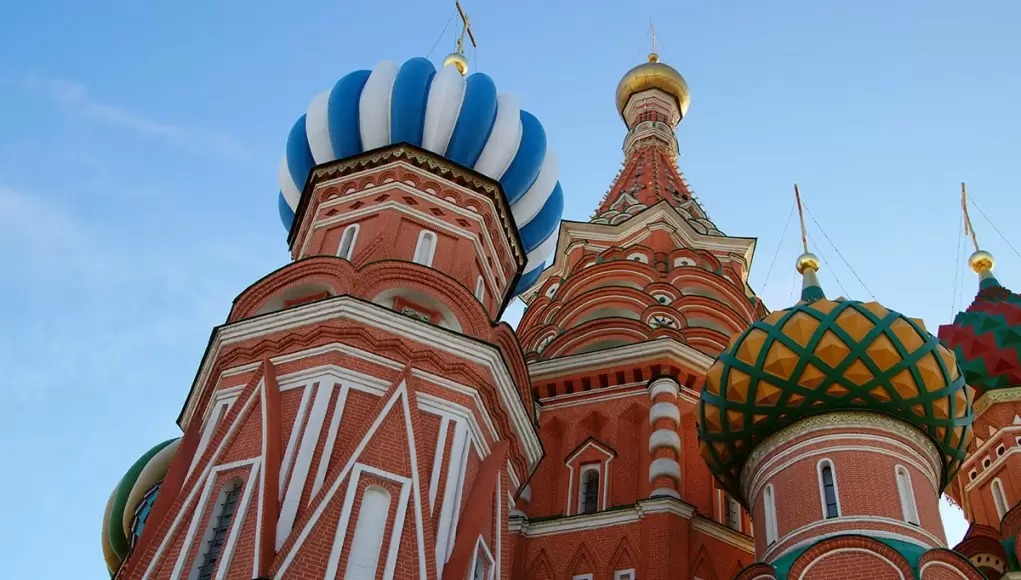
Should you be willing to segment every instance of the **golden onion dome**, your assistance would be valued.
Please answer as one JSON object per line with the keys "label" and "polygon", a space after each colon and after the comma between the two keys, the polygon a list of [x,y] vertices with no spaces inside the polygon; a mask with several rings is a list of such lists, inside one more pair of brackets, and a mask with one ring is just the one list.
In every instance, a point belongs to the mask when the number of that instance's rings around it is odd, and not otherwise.
{"label": "golden onion dome", "polygon": [[681,74],[671,66],[661,63],[656,53],[651,53],[647,62],[634,67],[625,74],[617,86],[616,95],[616,105],[619,112],[622,116],[625,108],[632,95],[638,92],[655,88],[662,90],[672,95],[677,100],[681,117],[685,115],[690,104],[690,93],[687,83]]}

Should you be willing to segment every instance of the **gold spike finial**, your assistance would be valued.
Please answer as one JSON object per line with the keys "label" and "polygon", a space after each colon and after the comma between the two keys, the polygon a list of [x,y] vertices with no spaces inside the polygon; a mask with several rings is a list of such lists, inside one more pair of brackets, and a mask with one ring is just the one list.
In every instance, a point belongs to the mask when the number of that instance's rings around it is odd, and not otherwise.
{"label": "gold spike finial", "polygon": [[809,269],[815,271],[819,271],[819,259],[813,254],[809,252],[807,240],[807,232],[804,217],[803,208],[798,185],[795,183],[794,188],[801,229],[801,238],[803,246],[803,254],[798,258],[796,266],[799,273],[804,275],[805,271]]}

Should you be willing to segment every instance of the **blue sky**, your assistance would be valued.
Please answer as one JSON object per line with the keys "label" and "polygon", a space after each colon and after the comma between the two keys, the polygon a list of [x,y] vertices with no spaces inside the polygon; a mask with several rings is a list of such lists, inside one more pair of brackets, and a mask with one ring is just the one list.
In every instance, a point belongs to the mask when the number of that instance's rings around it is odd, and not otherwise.
{"label": "blue sky", "polygon": [[[0,526],[8,576],[22,578],[105,578],[98,529],[107,496],[126,467],[152,444],[178,434],[174,423],[213,325],[223,321],[235,294],[287,260],[284,235],[276,214],[276,173],[288,129],[315,95],[351,69],[371,67],[378,59],[428,55],[437,61],[453,47],[454,26],[441,35],[453,7],[446,1],[405,2],[383,10],[377,2],[199,2],[69,1],[11,2],[0,22],[0,252],[6,258],[0,294],[0,466],[0,497],[9,498]],[[780,239],[792,203],[791,184],[799,181],[808,207],[869,289],[865,289],[810,222],[816,249],[828,263],[820,276],[830,295],[875,296],[890,307],[924,318],[931,329],[947,321],[977,288],[972,273],[960,274],[958,183],[964,179],[979,204],[1016,246],[1021,243],[1010,223],[1021,207],[1013,173],[1018,157],[1021,40],[1016,33],[1021,4],[1007,1],[981,3],[981,10],[950,1],[768,2],[486,2],[464,0],[481,46],[472,61],[541,119],[560,158],[569,219],[588,219],[619,166],[624,128],[613,107],[613,90],[621,75],[648,52],[648,19],[656,20],[663,59],[687,76],[693,104],[679,131],[682,168],[719,228],[730,234],[760,238],[751,283],[774,309],[791,303],[798,245],[795,222]],[[984,246],[996,253],[1000,281],[1021,289],[1021,260],[976,211],[974,219]],[[950,521],[951,540],[964,533],[960,521]],[[54,538],[62,545],[59,559],[52,556]]]}

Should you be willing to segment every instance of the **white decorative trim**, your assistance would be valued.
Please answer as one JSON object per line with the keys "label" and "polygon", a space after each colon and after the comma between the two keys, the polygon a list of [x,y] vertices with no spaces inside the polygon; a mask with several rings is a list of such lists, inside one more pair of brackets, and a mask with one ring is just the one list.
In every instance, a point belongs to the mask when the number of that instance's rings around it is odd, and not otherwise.
{"label": "white decorative trim", "polygon": [[474,580],[474,574],[479,556],[483,556],[488,561],[487,572],[485,580],[493,580],[495,575],[496,561],[485,542],[480,534],[477,539],[475,547],[468,571],[468,577]]}
{"label": "white decorative trim", "polygon": [[[960,570],[944,562],[937,560],[932,560],[922,565],[919,571],[922,578],[927,578],[928,576],[924,571],[930,567],[935,567],[944,568],[951,571],[958,577],[967,580],[967,576]],[[1002,576],[1002,578],[1010,578],[1010,576]]]}
{"label": "white decorative trim", "polygon": [[[1000,478],[996,477],[992,481],[990,488],[994,503],[994,507],[998,515],[998,519],[1002,521],[1003,518],[1010,509],[1010,504],[1006,495],[1005,489]],[[999,495],[997,494],[997,490],[999,490]]]}
{"label": "white decorative trim", "polygon": [[657,476],[668,476],[676,482],[680,481],[681,475],[681,471],[679,463],[675,459],[661,457],[652,461],[649,466],[649,480],[650,484]]}
{"label": "white decorative trim", "polygon": [[[1002,455],[998,457],[987,467],[983,467],[981,471],[975,479],[969,482],[965,487],[965,491],[969,492],[978,486],[986,482],[991,475],[998,473],[1000,465],[1006,462],[1008,458],[1016,454],[1021,454],[1021,447],[1013,446]],[[976,454],[973,453],[968,456],[978,458]]]}
{"label": "white decorative trim", "polygon": [[[488,456],[491,448],[473,412],[468,408],[443,398],[419,391],[416,395],[418,409],[427,413],[462,421],[468,429],[472,443],[482,457]],[[494,427],[490,434],[494,440],[499,440]],[[488,416],[483,407],[481,415]]]}
{"label": "white decorative trim", "polygon": [[[853,429],[853,433],[843,432],[827,436],[816,435],[782,451],[780,456],[822,441],[846,439],[878,441],[888,443],[899,449],[911,448],[912,453],[925,452],[933,473],[938,474],[942,468],[942,457],[932,440],[913,425],[888,416],[866,411],[845,411],[813,416],[789,425],[770,435],[752,451],[741,470],[741,487],[744,497],[753,497],[749,492],[750,480],[764,470],[759,464],[779,447],[787,445],[795,438],[824,431]],[[863,433],[862,431],[879,431],[896,437],[892,440],[876,435]],[[904,443],[905,439],[917,447],[912,448]],[[772,457],[767,465],[778,460]],[[865,448],[871,451],[882,452],[873,448]],[[919,468],[924,473],[927,469]]]}
{"label": "white decorative trim", "polygon": [[[781,537],[762,554],[761,561],[771,562],[800,547],[832,536],[848,534],[857,534],[875,537],[884,537],[919,544],[926,548],[946,547],[945,542],[931,533],[920,527],[907,524],[898,519],[876,516],[842,516],[838,518],[819,520],[792,530]],[[880,529],[867,527],[868,524],[889,526],[901,529],[908,533],[901,534]],[[823,532],[815,531],[828,526],[834,527],[833,531]],[[806,534],[807,538],[791,543],[791,539]],[[847,528],[851,525],[859,526],[852,529]],[[930,543],[925,543],[921,538],[925,538]]]}
{"label": "white decorative trim", "polygon": [[650,399],[654,401],[657,396],[664,393],[669,394],[676,399],[680,392],[680,386],[674,379],[667,377],[660,377],[649,384],[649,393]]}
{"label": "white decorative trim", "polygon": [[279,579],[283,577],[303,544],[335,495],[370,441],[393,408],[400,400],[400,409],[404,416],[404,422],[408,440],[410,460],[410,466],[415,515],[419,569],[419,577],[426,577],[422,509],[420,501],[417,460],[417,452],[415,446],[414,433],[411,427],[410,410],[406,383],[402,382],[387,401],[379,415],[375,419],[341,471],[327,490],[317,507],[312,513],[294,542],[290,547],[274,578]]}
{"label": "white decorative trim", "polygon": [[[336,255],[340,258],[350,261],[353,255],[360,228],[360,223],[354,223],[344,228],[341,235]],[[350,241],[346,252],[343,252],[346,237],[348,236],[348,232],[352,232]]]}
{"label": "white decorative trim", "polygon": [[[302,430],[304,425],[312,390],[311,385],[307,383],[296,386],[303,389],[302,396],[294,422],[291,427],[291,430],[280,468],[279,477],[278,490],[279,500],[282,501],[285,494],[292,461],[296,450],[298,439]],[[277,548],[279,551],[280,543],[279,536],[277,539]],[[282,385],[279,390],[284,390]]]}
{"label": "white decorative trim", "polygon": [[[431,267],[438,242],[438,237],[436,233],[430,230],[424,229],[419,232],[413,256],[412,261],[418,264]],[[427,246],[423,246],[427,239],[431,239],[431,243]]]}
{"label": "white decorative trim", "polygon": [[[915,450],[901,442],[874,435],[860,434],[851,436],[847,435],[836,435],[814,438],[794,445],[778,453],[765,462],[746,485],[742,486],[747,498],[757,497],[763,487],[777,474],[797,463],[819,455],[842,451],[855,451],[884,455],[911,466],[918,470],[932,486],[934,493],[938,485],[938,472]],[[834,445],[806,451],[804,447],[813,446],[829,441],[841,439],[853,439],[857,441],[874,441],[898,446],[897,451],[882,448],[877,446],[859,445]],[[789,456],[789,460],[777,463]]]}
{"label": "white decorative trim", "polygon": [[449,425],[451,421],[449,417],[443,416],[440,423],[435,449],[434,458],[430,479],[429,496],[429,505],[431,515],[434,511],[436,496],[438,489],[442,466],[445,455],[444,453]]}
{"label": "white decorative trim", "polygon": [[593,574],[589,573],[584,574],[572,576],[572,580],[593,580]]}
{"label": "white decorative trim", "polygon": [[767,547],[777,542],[779,537],[778,528],[778,523],[776,509],[776,496],[775,487],[771,484],[767,484],[763,493],[763,506],[764,522],[765,542]]}
{"label": "white decorative trim", "polygon": [[650,434],[649,443],[649,453],[652,454],[655,449],[662,448],[669,448],[680,454],[681,450],[681,441],[679,436],[676,431],[665,429],[659,429]]}
{"label": "white decorative trim", "polygon": [[519,498],[527,502],[531,502],[531,493],[532,491],[530,485],[526,485],[520,494]]}
{"label": "white decorative trim", "polygon": [[[184,517],[188,507],[199,491],[201,482],[206,481],[213,471],[213,467],[218,460],[227,443],[255,400],[262,390],[261,381],[255,391],[246,400],[236,419],[229,427],[225,435],[221,440],[209,463],[205,467],[201,474],[191,486],[181,509],[177,514],[143,575],[142,580],[148,579],[172,538],[176,538],[177,527]],[[182,494],[188,487],[186,481],[182,488]],[[230,468],[237,467],[238,463],[229,464]],[[247,461],[257,461],[259,457]],[[193,535],[193,529],[188,532]],[[220,468],[228,468],[227,465]]]}
{"label": "white decorative trim", "polygon": [[671,338],[665,338],[652,341],[618,347],[595,352],[577,354],[533,363],[529,365],[530,376],[535,381],[551,376],[565,375],[575,371],[590,370],[596,368],[608,368],[622,363],[633,364],[639,361],[670,355],[678,360],[680,364],[695,372],[705,372],[713,364],[714,359],[688,345]]}
{"label": "white decorative trim", "polygon": [[[284,364],[308,358],[334,353],[338,353],[372,363],[393,370],[402,371],[407,365],[403,362],[395,361],[339,342],[334,342],[323,345],[289,353],[270,358],[270,362],[278,367]],[[385,393],[391,383],[382,378],[357,372],[334,365],[326,365],[299,371],[285,375],[281,375],[280,380],[289,379],[301,376],[311,376],[312,371],[331,372],[337,373],[338,380],[355,380],[369,386],[376,388],[380,394]],[[260,361],[232,367],[221,372],[220,379],[238,375],[258,370],[262,363]]]}
{"label": "white decorative trim", "polygon": [[[357,193],[322,202],[318,207],[320,212],[337,205],[348,204],[360,199],[377,197],[381,189],[397,189],[403,194],[408,194],[430,204],[434,204],[449,212],[475,223],[481,236],[475,230],[459,228],[426,212],[416,210],[398,200],[391,200],[380,203],[373,202],[358,210],[343,212],[339,215],[318,220],[313,223],[302,245],[300,256],[304,257],[308,254],[314,230],[340,223],[351,221],[386,210],[390,210],[412,216],[438,230],[444,230],[460,238],[470,240],[479,256],[497,256],[496,242],[500,243],[506,253],[512,255],[514,251],[505,235],[493,237],[481,213],[470,211],[437,195],[431,195],[400,182],[395,181],[377,185]],[[456,186],[448,180],[445,184],[483,204],[495,215],[498,211],[492,200],[476,191]],[[494,276],[499,276],[500,281],[497,287],[502,289],[507,282],[505,272],[500,268],[492,268],[486,260],[482,260],[487,277],[494,281]],[[356,176],[382,172],[380,167],[364,172],[360,172],[329,181],[321,181],[316,186],[316,191],[342,180],[358,179]],[[397,162],[401,166],[419,175],[435,180],[436,176],[411,165]]]}
{"label": "white decorative trim", "polygon": [[668,513],[697,522],[703,518],[695,517],[695,507],[683,502],[670,498],[658,498],[640,501],[628,508],[562,517],[550,520],[531,522],[525,518],[511,517],[509,521],[509,531],[529,538],[572,533],[634,523],[639,521],[648,514],[659,513]]}
{"label": "white decorative trim", "polygon": [[871,550],[860,548],[841,548],[826,552],[811,562],[806,566],[798,580],[808,577],[809,572],[813,566],[830,556],[842,553],[864,553],[874,557],[888,564],[896,573],[901,580],[904,580],[904,576],[900,569],[890,560],[878,553]]}
{"label": "white decorative trim", "polygon": [[538,464],[543,452],[538,436],[533,427],[531,412],[522,401],[513,378],[499,350],[494,346],[417,321],[385,308],[347,296],[339,296],[327,300],[316,302],[222,326],[216,329],[199,371],[183,415],[182,425],[186,425],[195,411],[194,406],[208,383],[214,360],[218,360],[221,350],[228,345],[275,333],[329,320],[356,320],[367,325],[408,338],[481,366],[491,373],[500,405],[507,411],[512,427],[520,442],[530,470]]}
{"label": "white decorative trim", "polygon": [[[393,579],[408,502],[413,486],[409,478],[388,472],[360,463],[355,463],[348,484],[341,515],[336,531],[327,564],[325,579],[334,580],[339,572],[340,559],[353,509],[358,486],[363,473],[395,483],[400,486],[400,493],[390,539],[386,546],[387,554],[383,579]],[[276,578],[282,578],[283,566],[277,574]],[[292,549],[291,554],[296,552]]]}
{"label": "white decorative trim", "polygon": [[899,463],[894,469],[894,474],[897,485],[899,499],[902,510],[902,516],[905,522],[911,524],[920,525],[920,515],[917,508],[917,504],[910,473],[908,469]]}
{"label": "white decorative trim", "polygon": [[242,498],[233,516],[227,541],[220,555],[215,580],[225,580],[234,553],[234,549],[243,526],[246,513],[252,497],[253,491],[259,481],[261,473],[261,459],[253,463],[250,474],[245,483],[245,487],[242,493]]}
{"label": "white decorative trim", "polygon": [[[297,455],[281,507],[276,529],[276,550],[279,551],[286,539],[291,533],[300,502],[311,467],[313,456],[318,444],[329,405],[335,390],[335,383],[328,376],[318,380],[313,402],[303,429]],[[311,385],[304,391],[307,396],[312,388]]]}
{"label": "white decorative trim", "polygon": [[655,421],[665,418],[671,420],[676,426],[680,426],[680,412],[677,406],[673,403],[659,402],[652,405],[650,409],[649,420],[650,427],[654,426]]}
{"label": "white decorative trim", "polygon": [[[177,580],[181,578],[194,541],[199,529],[203,524],[203,518],[206,507],[213,493],[213,489],[218,473],[246,466],[250,467],[248,477],[252,477],[256,466],[260,463],[260,458],[256,457],[219,466],[207,470],[204,474],[204,483],[201,496],[195,510],[192,514],[191,521],[179,554],[171,575],[171,580]],[[191,496],[186,500],[185,505],[179,513],[178,519],[187,511],[186,507],[190,502]],[[149,568],[143,577],[147,577],[159,557],[154,557]],[[165,538],[164,544],[173,534],[173,528]],[[157,553],[161,552],[164,546],[161,546]],[[197,488],[193,489],[192,496]]]}
{"label": "white decorative trim", "polygon": [[435,552],[436,578],[442,578],[443,568],[452,551],[454,539],[459,518],[464,486],[465,471],[470,448],[467,426],[464,421],[459,419],[455,421],[453,440],[449,457],[447,473],[437,530],[435,536]]}
{"label": "white decorative trim", "polygon": [[192,461],[186,474],[185,481],[188,479],[200,460],[219,424],[227,415],[231,407],[246,385],[237,386],[218,390],[210,406],[202,430],[202,436],[193,456]]}

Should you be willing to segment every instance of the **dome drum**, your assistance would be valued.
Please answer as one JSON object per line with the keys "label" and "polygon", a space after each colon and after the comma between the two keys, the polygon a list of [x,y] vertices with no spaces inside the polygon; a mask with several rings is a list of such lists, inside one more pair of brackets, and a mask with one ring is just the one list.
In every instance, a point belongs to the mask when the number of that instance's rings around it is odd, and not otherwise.
{"label": "dome drum", "polygon": [[959,468],[971,439],[972,397],[952,353],[941,345],[919,322],[877,304],[846,300],[833,301],[822,298],[772,313],[735,337],[708,372],[701,398],[698,421],[701,450],[712,472],[731,493],[740,496],[739,482],[742,468],[749,455],[769,435],[803,418],[835,411],[862,410],[886,414],[912,424],[934,441],[942,453],[943,468],[939,489],[943,489]]}
{"label": "dome drum", "polygon": [[556,155],[548,149],[545,130],[534,116],[520,107],[515,96],[497,93],[495,83],[486,75],[477,73],[465,78],[454,61],[438,70],[425,58],[413,58],[400,65],[391,61],[382,61],[372,70],[355,71],[341,78],[333,87],[317,96],[290,130],[279,174],[278,210],[284,226],[290,233],[311,170],[316,166],[387,146],[405,143],[430,151],[461,167],[471,169],[499,183],[527,255],[525,268],[514,294],[518,294],[536,281],[553,251],[564,204]]}

